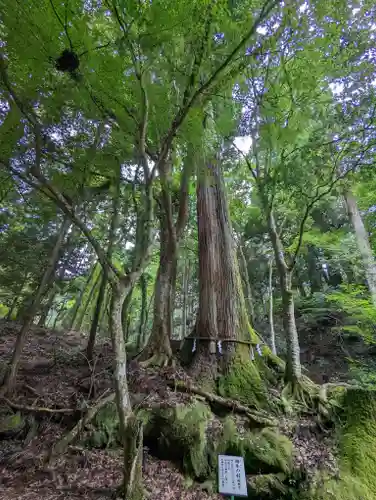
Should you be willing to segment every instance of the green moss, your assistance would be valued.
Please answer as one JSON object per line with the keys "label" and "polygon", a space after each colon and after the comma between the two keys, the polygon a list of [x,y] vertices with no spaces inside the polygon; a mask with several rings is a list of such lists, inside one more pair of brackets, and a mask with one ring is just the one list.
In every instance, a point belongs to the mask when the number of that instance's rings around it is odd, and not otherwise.
{"label": "green moss", "polygon": [[0,436],[7,437],[11,437],[19,432],[23,429],[25,425],[25,421],[19,412],[14,414],[7,415],[0,417]]}
{"label": "green moss", "polygon": [[112,446],[120,444],[119,425],[118,413],[114,402],[108,404],[99,410],[95,416],[92,423],[95,429],[88,441],[89,445],[96,448],[100,448]]}
{"label": "green moss", "polygon": [[371,491],[376,492],[376,391],[371,391],[356,389],[352,389],[347,391],[343,401],[345,423],[341,431],[340,446],[341,465],[342,469],[359,478],[366,487]]}
{"label": "green moss", "polygon": [[162,409],[155,412],[148,428],[145,429],[145,436],[151,447],[158,449],[158,453],[165,458],[181,462],[183,471],[198,479],[202,479],[208,477],[210,473],[208,446],[206,431],[208,424],[212,417],[212,414],[208,406],[200,402],[196,402],[191,405],[179,405],[175,408],[171,409]]}
{"label": "green moss", "polygon": [[219,377],[218,384],[218,391],[221,396],[237,400],[245,404],[257,407],[265,407],[267,402],[267,394],[265,386],[256,363],[249,360],[243,359],[239,356],[232,361],[231,367],[228,373]]}
{"label": "green moss", "polygon": [[247,432],[244,434],[239,434],[235,423],[230,416],[224,422],[222,434],[215,449],[215,454],[226,454],[244,457],[245,470],[247,474],[265,474],[282,472],[287,474],[291,473],[293,466],[293,449],[291,441],[286,437],[273,430],[266,428],[260,431]]}
{"label": "green moss", "polygon": [[265,498],[285,498],[283,497],[289,493],[289,489],[284,483],[287,477],[284,473],[279,473],[275,474],[269,474],[252,476],[248,481],[248,498],[258,500]]}
{"label": "green moss", "polygon": [[310,500],[332,500],[336,499],[347,500],[374,500],[376,489],[376,391],[371,391],[359,389],[346,390],[341,403],[343,408],[341,416],[341,423],[338,430],[339,462],[340,472],[339,479],[320,477],[316,482],[309,497]]}

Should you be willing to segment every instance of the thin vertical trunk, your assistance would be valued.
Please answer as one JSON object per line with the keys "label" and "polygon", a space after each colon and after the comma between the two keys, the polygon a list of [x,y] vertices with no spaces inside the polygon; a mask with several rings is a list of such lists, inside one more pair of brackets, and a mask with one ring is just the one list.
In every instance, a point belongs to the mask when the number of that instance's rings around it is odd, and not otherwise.
{"label": "thin vertical trunk", "polygon": [[247,309],[249,317],[251,324],[254,324],[255,318],[255,313],[252,294],[252,291],[249,278],[247,262],[245,256],[242,245],[241,241],[238,246],[238,250],[240,269],[242,270],[241,274],[243,279],[244,285],[244,290],[245,300],[247,305]]}
{"label": "thin vertical trunk", "polygon": [[318,260],[317,249],[312,245],[308,245],[307,265],[308,269],[308,273],[310,282],[311,294],[317,292],[321,291],[322,287],[322,269],[318,265]]}
{"label": "thin vertical trunk", "polygon": [[273,307],[273,280],[272,282],[273,276],[273,259],[270,259],[269,262],[269,315],[270,337],[270,343],[272,352],[275,356],[277,354],[275,340],[274,317],[273,312],[274,314]]}
{"label": "thin vertical trunk", "polygon": [[115,366],[114,370],[116,401],[119,418],[120,431],[123,443],[124,463],[123,471],[124,473],[124,481],[122,489],[122,497],[125,499],[142,498],[142,453],[143,449],[142,428],[142,424],[136,418],[132,410],[127,380],[127,363],[126,346],[123,333],[122,320],[122,316],[123,304],[126,296],[130,295],[133,285],[127,284],[123,280],[112,286],[111,314],[110,315],[110,329],[113,349],[115,354]]}
{"label": "thin vertical trunk", "polygon": [[344,194],[349,218],[354,230],[359,251],[362,259],[369,291],[371,296],[372,302],[376,308],[376,264],[369,240],[369,237],[358,208],[357,201],[349,189]]}
{"label": "thin vertical trunk", "polygon": [[179,206],[176,224],[173,220],[173,205],[170,190],[167,184],[168,170],[161,170],[162,190],[160,200],[160,256],[159,267],[155,284],[153,325],[147,348],[143,352],[142,357],[146,364],[166,365],[172,362],[172,351],[170,343],[173,327],[174,300],[178,257],[178,246],[188,218],[189,184],[192,168],[192,157],[188,156],[184,166],[181,180]]}
{"label": "thin vertical trunk", "polygon": [[286,339],[287,351],[287,358],[285,376],[286,382],[291,382],[293,385],[300,381],[301,377],[300,350],[298,335],[296,326],[294,302],[291,284],[292,272],[289,268],[285,260],[283,246],[277,231],[274,216],[271,211],[268,216],[268,229],[274,252],[275,260],[280,282],[282,298],[283,320],[283,326]]}
{"label": "thin vertical trunk", "polygon": [[18,334],[11,360],[4,379],[3,384],[0,390],[1,395],[11,392],[14,388],[20,360],[23,348],[26,340],[27,334],[40,305],[40,301],[43,295],[47,283],[49,282],[51,275],[54,271],[65,236],[70,226],[70,220],[66,217],[63,222],[58,234],[55,244],[48,261],[47,266],[31,304],[25,316],[23,324]]}
{"label": "thin vertical trunk", "polygon": [[94,277],[95,269],[96,269],[96,265],[95,263],[92,267],[84,286],[83,285],[82,291],[81,289],[78,296],[76,299],[71,318],[70,323],[68,328],[71,330],[74,328],[80,307],[82,303],[84,297],[85,291]]}
{"label": "thin vertical trunk", "polygon": [[140,278],[141,298],[141,304],[139,324],[139,328],[137,340],[137,350],[139,350],[144,336],[145,325],[147,313],[147,280],[145,274],[142,274]]}
{"label": "thin vertical trunk", "polygon": [[12,302],[11,306],[9,310],[6,319],[10,321],[15,314],[19,300],[20,296],[25,285],[26,284],[29,277],[29,273],[26,273],[23,280],[22,280],[20,285],[16,292],[16,294]]}
{"label": "thin vertical trunk", "polygon": [[187,313],[188,293],[189,279],[190,261],[186,259],[184,264],[183,281],[183,291],[182,312],[181,339],[184,340],[187,335]]}
{"label": "thin vertical trunk", "polygon": [[104,298],[107,284],[107,278],[104,272],[102,272],[101,281],[94,312],[94,315],[92,320],[90,329],[88,342],[86,350],[86,356],[90,364],[93,360],[95,343],[98,325],[103,303]]}
{"label": "thin vertical trunk", "polygon": [[[103,305],[108,279],[107,271],[105,267],[103,267],[102,277],[100,286],[90,330],[88,344],[86,350],[86,355],[89,362],[93,361],[94,348],[100,316]],[[120,194],[120,167],[119,169],[119,177],[115,185],[115,191],[112,202],[112,211],[110,227],[108,237],[107,257],[110,262],[111,260],[115,237],[115,232],[118,225]]]}
{"label": "thin vertical trunk", "polygon": [[133,287],[128,294],[126,296],[124,302],[123,300],[122,313],[122,320],[124,339],[128,340],[129,331],[130,323],[130,312],[131,314],[130,308],[132,300],[133,294]]}
{"label": "thin vertical trunk", "polygon": [[44,305],[38,322],[38,326],[43,327],[45,326],[45,323],[47,319],[49,312],[51,309],[54,299],[56,295],[56,291],[53,286],[49,292],[47,303]]}
{"label": "thin vertical trunk", "polygon": [[[74,325],[74,329],[78,331],[80,331],[82,327],[82,324],[89,306],[92,302],[92,299],[100,281],[102,277],[102,273],[103,271],[104,270],[100,269],[91,288],[87,297],[87,299],[81,307],[81,303],[79,304],[79,308],[77,316],[78,316],[77,322]],[[94,265],[99,267],[99,264]],[[94,278],[95,273],[95,271],[93,276]]]}

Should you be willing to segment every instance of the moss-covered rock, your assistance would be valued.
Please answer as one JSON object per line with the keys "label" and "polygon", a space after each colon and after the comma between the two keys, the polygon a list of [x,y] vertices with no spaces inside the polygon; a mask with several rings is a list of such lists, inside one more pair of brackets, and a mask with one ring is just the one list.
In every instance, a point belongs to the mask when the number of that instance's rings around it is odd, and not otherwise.
{"label": "moss-covered rock", "polygon": [[332,500],[336,499],[347,500],[372,500],[376,498],[376,391],[357,389],[350,389],[344,394],[342,403],[343,409],[341,416],[341,423],[338,429],[338,440],[340,473],[338,478],[330,478],[320,475],[316,480],[309,495],[309,500]]}
{"label": "moss-covered rock", "polygon": [[95,416],[92,423],[93,431],[89,436],[88,443],[91,447],[100,448],[114,446],[120,444],[119,425],[119,421],[115,402],[112,402],[101,408]]}
{"label": "moss-covered rock", "polygon": [[204,479],[210,475],[210,470],[208,458],[208,452],[209,446],[207,438],[207,428],[210,421],[213,417],[209,407],[198,401],[189,405],[178,405],[177,407],[169,409],[161,409],[154,411],[144,430],[145,440],[147,444],[151,447],[152,451],[163,458],[179,462],[182,467],[183,471],[197,479]]}
{"label": "moss-covered rock", "polygon": [[291,473],[293,466],[293,447],[291,441],[286,437],[274,430],[266,428],[258,431],[249,431],[242,434],[238,433],[235,423],[231,418],[227,418],[224,423],[222,434],[219,439],[215,451],[218,454],[223,453],[231,455],[240,456],[244,457],[245,470],[247,474],[266,474],[283,472],[287,474]]}
{"label": "moss-covered rock", "polygon": [[18,434],[24,429],[26,424],[25,420],[20,413],[16,412],[18,413],[12,414],[8,414],[0,415],[0,439],[12,438]]}

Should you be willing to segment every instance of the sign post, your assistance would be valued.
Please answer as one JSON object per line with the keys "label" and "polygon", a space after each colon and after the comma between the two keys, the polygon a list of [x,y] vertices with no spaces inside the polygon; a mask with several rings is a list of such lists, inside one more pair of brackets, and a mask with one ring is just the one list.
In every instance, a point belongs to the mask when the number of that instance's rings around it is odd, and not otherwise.
{"label": "sign post", "polygon": [[235,496],[240,497],[248,497],[244,463],[243,457],[220,455],[218,457],[218,489],[219,493],[225,496],[229,496],[233,500]]}

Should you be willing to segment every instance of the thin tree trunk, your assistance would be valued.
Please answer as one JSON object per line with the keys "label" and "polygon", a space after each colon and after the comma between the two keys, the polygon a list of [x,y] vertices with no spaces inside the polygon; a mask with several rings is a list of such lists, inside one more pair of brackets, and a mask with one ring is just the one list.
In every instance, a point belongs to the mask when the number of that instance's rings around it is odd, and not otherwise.
{"label": "thin tree trunk", "polygon": [[6,317],[6,320],[11,320],[13,316],[16,309],[19,297],[18,294],[17,294],[13,300]]}
{"label": "thin tree trunk", "polygon": [[286,382],[290,382],[294,385],[299,382],[301,378],[300,349],[295,317],[295,312],[293,296],[291,285],[292,273],[289,269],[285,259],[283,246],[277,231],[274,216],[271,211],[268,216],[268,229],[273,248],[277,271],[279,276],[282,296],[283,324],[286,339],[287,351],[287,358],[285,376]]}
{"label": "thin tree trunk", "polygon": [[51,275],[54,271],[65,236],[71,224],[69,219],[65,217],[56,239],[55,245],[50,255],[47,266],[34,297],[31,305],[27,312],[22,326],[18,334],[12,357],[0,390],[0,395],[4,395],[13,391],[15,384],[20,360],[23,348],[26,340],[27,334],[40,305],[40,301],[45,289],[46,284],[48,283]]}
{"label": "thin tree trunk", "polygon": [[[89,362],[93,362],[94,349],[98,326],[108,281],[108,277],[106,267],[103,267],[102,278],[96,304],[93,319],[91,325],[87,347],[86,351],[86,355]],[[115,185],[115,192],[112,201],[112,211],[110,227],[108,237],[107,257],[108,261],[111,261],[115,237],[115,232],[118,225],[119,213],[120,191],[120,167],[118,172],[119,176]]]}
{"label": "thin tree trunk", "polygon": [[247,306],[248,313],[251,324],[254,324],[255,318],[255,313],[252,294],[252,291],[249,278],[247,262],[245,256],[242,245],[241,241],[238,246],[238,252],[240,260],[240,267],[242,270],[242,276],[244,284],[245,293],[244,293]]}
{"label": "thin tree trunk", "polygon": [[[88,308],[91,303],[96,290],[100,281],[101,281],[103,270],[104,269],[100,268],[98,274],[95,279],[87,297],[87,299],[82,306],[82,308],[80,303],[79,308],[77,314],[78,318],[76,323],[74,325],[74,330],[80,331],[82,327],[82,324],[86,314]],[[100,266],[98,263],[94,266]],[[95,276],[95,270],[93,276]],[[90,283],[88,281],[88,286]],[[81,298],[84,299],[84,296]]]}
{"label": "thin tree trunk", "polygon": [[139,330],[137,340],[137,350],[139,350],[141,345],[142,340],[144,336],[145,324],[147,313],[147,280],[145,274],[142,274],[140,278],[141,298],[140,320],[139,321]]}
{"label": "thin tree trunk", "polygon": [[358,208],[357,201],[349,189],[344,194],[344,195],[350,221],[353,227],[360,254],[362,259],[369,291],[371,296],[372,302],[376,308],[376,263],[369,240],[369,237]]}
{"label": "thin tree trunk", "polygon": [[115,367],[114,372],[116,401],[119,418],[120,433],[122,437],[124,454],[124,481],[122,489],[122,495],[124,499],[142,498],[142,426],[135,416],[132,410],[127,380],[127,363],[126,346],[123,333],[122,320],[122,313],[125,297],[131,293],[132,288],[130,284],[126,285],[123,280],[116,285],[112,287],[112,299],[111,304],[110,327],[113,348],[115,355]]}
{"label": "thin tree trunk", "polygon": [[78,297],[76,298],[75,305],[74,305],[68,329],[71,330],[74,328],[79,310],[83,300],[85,291],[89,285],[92,280],[93,279],[96,267],[96,263],[92,267],[87,279],[82,289],[79,293]]}
{"label": "thin tree trunk", "polygon": [[11,306],[6,317],[7,320],[11,320],[17,308],[18,303],[20,295],[22,294],[22,291],[28,279],[29,275],[27,272],[19,287],[16,292],[16,295],[12,302]]}
{"label": "thin tree trunk", "polygon": [[182,312],[181,339],[184,340],[187,335],[187,315],[188,291],[189,281],[190,261],[186,260],[184,264],[183,283],[183,291]]}
{"label": "thin tree trunk", "polygon": [[178,253],[178,245],[188,218],[188,189],[189,181],[192,171],[192,157],[188,155],[183,171],[180,188],[179,208],[176,223],[173,220],[173,207],[170,190],[167,184],[168,170],[161,170],[162,190],[160,200],[160,261],[155,285],[153,326],[147,347],[141,356],[147,364],[166,365],[172,362],[172,351],[170,343],[173,329],[174,297],[175,293]]}
{"label": "thin tree trunk", "polygon": [[273,312],[274,314],[273,307],[273,280],[272,282],[273,274],[273,259],[270,259],[269,262],[269,315],[270,337],[270,342],[272,353],[275,355],[277,355],[275,340],[274,317]]}
{"label": "thin tree trunk", "polygon": [[43,307],[38,323],[38,326],[43,327],[45,326],[45,323],[53,303],[54,299],[56,295],[56,290],[52,287],[49,293],[48,301],[47,302]]}

